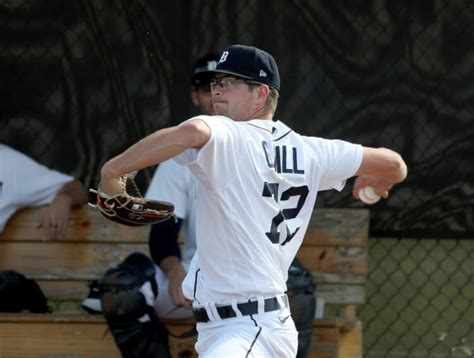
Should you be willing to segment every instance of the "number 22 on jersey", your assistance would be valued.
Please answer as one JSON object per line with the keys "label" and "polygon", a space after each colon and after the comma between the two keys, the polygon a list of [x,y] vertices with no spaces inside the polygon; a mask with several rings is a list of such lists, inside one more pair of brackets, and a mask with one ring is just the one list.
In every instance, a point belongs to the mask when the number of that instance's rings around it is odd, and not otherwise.
{"label": "number 22 on jersey", "polygon": [[[270,231],[265,234],[273,244],[281,244],[282,246],[289,242],[296,234],[301,227],[296,228],[292,233],[285,221],[296,218],[304,204],[309,192],[309,188],[305,185],[301,186],[291,187],[284,191],[283,191],[279,197],[279,183],[272,183],[264,182],[262,197],[271,197],[279,204],[280,210],[278,214],[273,218],[270,227]],[[293,197],[299,197],[295,207],[282,209],[280,203],[288,200]],[[280,243],[280,233],[278,229],[283,222],[285,222],[286,235]]]}

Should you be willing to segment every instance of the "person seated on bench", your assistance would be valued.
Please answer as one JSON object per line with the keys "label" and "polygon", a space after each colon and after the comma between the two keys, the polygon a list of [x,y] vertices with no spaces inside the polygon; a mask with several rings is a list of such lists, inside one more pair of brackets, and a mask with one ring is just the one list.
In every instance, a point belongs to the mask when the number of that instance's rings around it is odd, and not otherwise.
{"label": "person seated on bench", "polygon": [[0,233],[4,230],[6,223],[14,213],[23,208],[47,205],[38,219],[37,227],[41,230],[42,240],[52,240],[62,238],[66,235],[71,209],[81,206],[87,202],[87,193],[81,182],[70,176],[48,168],[42,165],[26,155],[0,142]]}

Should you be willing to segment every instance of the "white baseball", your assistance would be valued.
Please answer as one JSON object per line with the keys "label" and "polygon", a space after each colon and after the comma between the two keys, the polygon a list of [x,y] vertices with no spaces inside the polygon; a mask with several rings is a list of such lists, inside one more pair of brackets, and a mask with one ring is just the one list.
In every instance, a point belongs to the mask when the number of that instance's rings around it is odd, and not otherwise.
{"label": "white baseball", "polygon": [[374,188],[370,186],[366,186],[366,187],[361,188],[358,193],[361,201],[367,204],[374,204],[380,200],[381,196],[375,193]]}

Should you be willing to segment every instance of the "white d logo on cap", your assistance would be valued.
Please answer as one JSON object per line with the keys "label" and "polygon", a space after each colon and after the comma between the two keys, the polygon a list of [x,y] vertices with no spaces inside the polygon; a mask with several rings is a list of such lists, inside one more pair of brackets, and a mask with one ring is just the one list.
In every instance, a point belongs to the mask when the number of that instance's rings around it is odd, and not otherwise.
{"label": "white d logo on cap", "polygon": [[221,56],[219,61],[218,64],[225,62],[229,54],[229,52],[228,51],[224,51]]}

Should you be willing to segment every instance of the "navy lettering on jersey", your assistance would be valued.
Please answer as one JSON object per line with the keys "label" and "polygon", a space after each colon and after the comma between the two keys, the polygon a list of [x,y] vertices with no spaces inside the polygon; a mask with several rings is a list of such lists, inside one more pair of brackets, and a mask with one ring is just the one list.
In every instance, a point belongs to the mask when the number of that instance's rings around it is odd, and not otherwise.
{"label": "navy lettering on jersey", "polygon": [[273,162],[272,161],[271,156],[268,149],[268,144],[266,141],[262,141],[262,146],[264,151],[267,164],[270,168],[273,168],[275,166]]}
{"label": "navy lettering on jersey", "polygon": [[294,173],[297,174],[304,174],[304,169],[299,169],[298,167],[297,154],[297,150],[296,148],[292,148],[293,154],[293,163]]}
{"label": "navy lettering on jersey", "polygon": [[[268,144],[266,141],[262,141],[262,148],[263,148],[267,164],[271,168],[275,168],[276,173],[284,173],[303,174],[305,173],[304,169],[298,167],[298,155],[297,148],[293,147],[291,149],[291,155],[290,153],[290,148],[284,145],[280,146],[275,146],[273,157],[269,150]],[[292,159],[291,163],[289,163],[289,155]]]}
{"label": "navy lettering on jersey", "polygon": [[276,146],[275,149],[274,164],[275,162],[275,169],[277,173],[281,173],[281,164],[280,147],[278,146]]}
{"label": "navy lettering on jersey", "polygon": [[282,146],[282,169],[283,173],[293,173],[293,168],[288,168],[287,165],[287,150],[286,146]]}
{"label": "navy lettering on jersey", "polygon": [[280,199],[278,194],[279,184],[277,183],[271,183],[265,182],[262,194],[263,197],[272,197],[278,204],[280,201],[287,201],[293,197],[298,197],[298,201],[295,207],[280,210],[276,216],[272,218],[272,221],[270,227],[270,231],[265,233],[268,239],[274,244],[279,244],[283,246],[287,243],[292,240],[300,228],[296,228],[294,232],[291,232],[287,224],[284,229],[286,231],[285,236],[280,243],[280,233],[278,228],[282,222],[293,219],[297,217],[305,202],[309,192],[308,186],[291,187],[281,193]]}
{"label": "navy lettering on jersey", "polygon": [[278,195],[278,188],[279,184],[277,183],[269,183],[265,182],[263,191],[262,196],[267,197],[273,197],[274,200],[278,203],[279,200]]}

